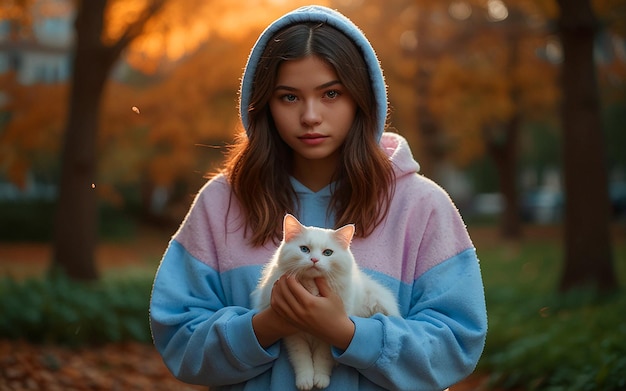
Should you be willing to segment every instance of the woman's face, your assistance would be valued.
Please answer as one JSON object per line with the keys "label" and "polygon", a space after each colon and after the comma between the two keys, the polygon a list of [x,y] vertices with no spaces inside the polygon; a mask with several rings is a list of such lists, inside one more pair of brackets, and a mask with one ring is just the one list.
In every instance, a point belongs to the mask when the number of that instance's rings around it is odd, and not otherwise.
{"label": "woman's face", "polygon": [[280,136],[294,151],[294,166],[300,163],[309,164],[324,163],[328,167],[337,166],[340,148],[347,136],[355,116],[357,105],[346,88],[340,81],[333,67],[316,56],[308,56],[297,60],[285,61],[280,65],[275,85],[269,105],[271,113]]}

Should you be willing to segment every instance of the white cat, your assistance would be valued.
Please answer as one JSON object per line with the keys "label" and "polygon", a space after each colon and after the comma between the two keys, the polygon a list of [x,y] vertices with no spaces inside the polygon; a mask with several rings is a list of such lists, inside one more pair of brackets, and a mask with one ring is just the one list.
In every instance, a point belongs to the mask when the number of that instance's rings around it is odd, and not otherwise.
{"label": "white cat", "polygon": [[[259,310],[269,307],[273,285],[283,274],[294,275],[307,290],[315,295],[319,294],[314,278],[324,276],[332,290],[342,298],[347,314],[362,317],[369,317],[377,313],[393,316],[399,316],[399,310],[395,298],[389,290],[359,269],[349,247],[354,234],[354,225],[347,225],[336,230],[304,226],[293,216],[287,213],[283,222],[283,239],[274,256],[264,268],[258,286],[251,295],[253,306]],[[332,357],[330,346],[303,332],[285,338],[284,342],[296,376],[296,385],[299,390],[310,390],[314,387],[325,388],[330,384],[330,376],[335,363]]]}

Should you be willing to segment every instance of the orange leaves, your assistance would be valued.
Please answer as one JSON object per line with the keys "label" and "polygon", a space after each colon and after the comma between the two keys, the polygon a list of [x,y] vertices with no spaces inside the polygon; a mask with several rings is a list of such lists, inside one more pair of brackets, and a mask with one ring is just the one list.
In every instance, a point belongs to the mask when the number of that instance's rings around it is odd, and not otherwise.
{"label": "orange leaves", "polygon": [[511,81],[502,74],[498,75],[498,70],[485,63],[468,64],[462,65],[450,59],[444,59],[439,65],[431,87],[431,96],[429,107],[447,134],[456,161],[461,164],[466,164],[483,154],[485,150],[485,142],[483,133],[485,128],[506,121],[513,113],[515,109],[510,95]]}
{"label": "orange leaves", "polygon": [[104,16],[105,26],[105,34],[103,37],[103,42],[109,44],[121,38],[125,32],[142,14],[148,7],[152,0],[136,0],[132,1],[116,0],[108,0],[106,12]]}
{"label": "orange leaves", "polygon": [[558,69],[550,64],[535,57],[526,57],[524,63],[517,67],[514,74],[514,81],[520,88],[519,105],[519,109],[527,119],[532,121],[541,120],[551,121],[558,109],[558,104],[560,100],[560,89],[558,83]]}
{"label": "orange leaves", "polygon": [[18,187],[23,190],[26,186],[29,164],[23,157],[19,156],[13,151],[8,151],[7,155],[5,156],[10,161],[6,168],[8,179]]}
{"label": "orange leaves", "polygon": [[25,390],[31,389],[50,390],[100,391],[118,389],[137,390],[141,389],[160,390],[174,390],[189,391],[206,389],[206,387],[187,385],[175,379],[168,371],[154,347],[148,344],[130,343],[108,344],[96,347],[84,347],[79,349],[50,345],[37,345],[19,341],[1,340],[0,345],[0,377],[6,389]]}
{"label": "orange leaves", "polygon": [[[295,8],[308,2],[300,0],[287,2],[267,0],[246,1],[216,0],[209,1],[201,0],[166,0],[162,8],[148,20],[143,29],[143,33],[132,42],[127,53],[127,59],[132,65],[145,72],[152,73],[158,70],[161,66],[178,60],[192,53],[211,38],[238,41],[248,36],[251,31],[259,32],[270,22],[285,11]],[[155,2],[160,0],[109,0],[105,21],[106,29],[104,42],[110,44],[120,38],[124,33],[143,12]]]}
{"label": "orange leaves", "polygon": [[67,87],[61,84],[25,86],[19,85],[11,75],[5,75],[3,84],[7,87],[4,91],[7,98],[6,102],[0,109],[9,119],[5,126],[0,134],[0,170],[5,171],[13,183],[24,185],[27,174],[31,168],[40,168],[49,166],[54,160],[60,146],[60,136],[65,113],[65,102],[67,98]]}
{"label": "orange leaves", "polygon": [[454,25],[447,27],[457,31],[455,41],[444,43],[444,48],[439,57],[434,57],[433,74],[428,98],[428,105],[444,135],[446,145],[452,158],[459,164],[465,164],[485,154],[487,144],[500,144],[506,140],[508,127],[512,121],[522,124],[532,121],[550,121],[554,118],[559,97],[556,66],[538,55],[546,47],[547,37],[544,12],[549,12],[552,2],[543,2],[541,8],[535,0],[518,0],[514,2],[507,2],[508,17],[497,23],[484,20],[477,14],[471,23]]}
{"label": "orange leaves", "polygon": [[219,140],[229,140],[232,136],[237,116],[237,90],[241,71],[250,47],[226,41],[210,41],[196,54],[182,62],[171,72],[157,82],[142,88],[134,88],[111,81],[106,90],[101,121],[100,148],[100,180],[109,183],[136,183],[141,180],[147,180],[158,185],[168,186],[176,181],[185,180],[207,170],[205,152],[196,144],[212,144]]}
{"label": "orange leaves", "polygon": [[608,29],[620,35],[624,38],[626,35],[626,0],[593,0],[592,4],[594,11],[599,19],[601,20],[601,24],[605,25]]}
{"label": "orange leaves", "polygon": [[26,21],[30,21],[30,16],[28,11],[32,4],[36,0],[6,0],[1,2],[0,3],[0,19],[6,19],[25,22]]}

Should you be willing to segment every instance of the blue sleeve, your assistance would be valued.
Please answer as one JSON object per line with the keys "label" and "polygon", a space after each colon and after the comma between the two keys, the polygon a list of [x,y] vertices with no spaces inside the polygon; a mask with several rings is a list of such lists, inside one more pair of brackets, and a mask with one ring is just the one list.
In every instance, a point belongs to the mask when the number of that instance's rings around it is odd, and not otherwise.
{"label": "blue sleeve", "polygon": [[483,286],[478,262],[474,249],[470,249],[434,267],[415,281],[410,294],[410,304],[407,315],[402,318],[377,315],[370,318],[353,318],[356,328],[352,342],[346,351],[333,350],[337,362],[354,367],[373,382],[385,388],[398,390],[413,389],[445,389],[466,377],[473,371],[483,351],[487,328],[487,320]]}
{"label": "blue sleeve", "polygon": [[155,345],[170,370],[178,379],[190,383],[208,385],[231,384],[242,382],[259,375],[268,369],[279,355],[279,344],[275,344],[267,350],[260,346],[253,331],[251,319],[255,312],[243,307],[227,306],[224,292],[217,271],[194,258],[185,250],[181,244],[173,240],[168,247],[155,278],[150,305],[151,328]]}

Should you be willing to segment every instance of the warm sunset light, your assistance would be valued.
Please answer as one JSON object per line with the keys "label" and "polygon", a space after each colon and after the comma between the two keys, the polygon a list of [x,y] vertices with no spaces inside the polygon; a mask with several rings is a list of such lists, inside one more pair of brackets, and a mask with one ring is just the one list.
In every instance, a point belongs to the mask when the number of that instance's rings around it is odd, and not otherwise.
{"label": "warm sunset light", "polygon": [[[287,345],[292,332],[323,328],[324,340],[363,356],[338,362],[326,389],[316,381],[311,390],[336,391],[409,386],[452,390],[625,390],[626,381],[626,71],[626,0],[0,0],[0,390],[206,390],[215,383],[276,391],[293,388]],[[400,304],[400,317],[356,311],[351,319],[376,333],[349,339],[352,328],[336,290],[351,284],[328,283],[338,267],[314,283],[321,297],[309,295],[309,278],[283,279],[276,292],[282,315],[264,311],[249,290],[258,284],[266,261],[278,261],[286,212],[303,222],[327,226],[355,223],[357,238],[311,230],[319,240],[341,252],[325,259],[345,259],[347,242],[354,246],[354,261],[371,269],[355,282],[381,278]],[[335,10],[355,23],[375,52],[375,57],[360,38],[356,49],[339,35],[344,28],[349,38],[361,35],[333,17]],[[289,61],[302,47],[320,55],[320,61]],[[262,358],[265,345],[280,356],[270,363]],[[290,296],[307,301],[298,312],[288,303]],[[280,21],[287,12],[316,4],[336,10],[305,8]],[[299,240],[287,244],[303,255]],[[317,42],[331,50],[320,54]],[[211,363],[197,361],[210,353]]]}
{"label": "warm sunset light", "polygon": [[[160,61],[175,61],[193,52],[204,42],[213,37],[222,36],[234,42],[249,35],[251,31],[260,31],[270,22],[282,13],[310,3],[302,0],[294,1],[262,0],[237,2],[226,0],[205,1],[196,0],[168,1],[157,15],[149,20],[143,32],[130,46],[127,58],[131,64],[145,72],[154,72]],[[129,24],[140,16],[150,2],[143,0],[126,1],[116,0],[109,2],[105,35],[103,39],[107,42],[118,39]],[[324,5],[328,1],[319,1],[316,3]]]}
{"label": "warm sunset light", "polygon": [[500,0],[489,0],[487,3],[487,7],[489,18],[494,21],[500,21],[505,20],[508,16],[508,10],[505,4]]}
{"label": "warm sunset light", "polygon": [[448,10],[449,14],[454,18],[458,20],[465,20],[469,18],[472,14],[472,10],[471,6],[467,3],[463,1],[455,1],[449,4]]}

